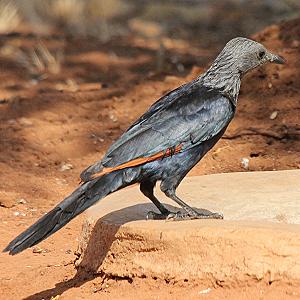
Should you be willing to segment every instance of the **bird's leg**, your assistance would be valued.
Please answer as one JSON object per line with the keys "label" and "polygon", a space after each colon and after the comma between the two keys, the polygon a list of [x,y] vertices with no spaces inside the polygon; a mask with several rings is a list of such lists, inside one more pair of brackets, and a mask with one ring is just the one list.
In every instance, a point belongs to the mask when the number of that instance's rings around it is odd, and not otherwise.
{"label": "bird's leg", "polygon": [[143,181],[140,185],[140,189],[143,194],[152,201],[155,206],[157,207],[161,214],[151,211],[150,210],[147,214],[147,219],[151,219],[158,220],[167,219],[169,215],[173,214],[175,213],[170,212],[155,196],[153,192],[154,186],[155,186],[155,182],[147,181]]}
{"label": "bird's leg", "polygon": [[179,212],[175,213],[171,213],[167,218],[169,220],[182,220],[201,219],[223,219],[223,215],[218,213],[214,213],[207,210],[203,210],[199,212],[194,209],[187,204],[178,197],[175,192],[175,189],[169,189],[165,191],[164,191],[167,197],[168,197],[173,200],[182,207],[185,211],[185,213]]}

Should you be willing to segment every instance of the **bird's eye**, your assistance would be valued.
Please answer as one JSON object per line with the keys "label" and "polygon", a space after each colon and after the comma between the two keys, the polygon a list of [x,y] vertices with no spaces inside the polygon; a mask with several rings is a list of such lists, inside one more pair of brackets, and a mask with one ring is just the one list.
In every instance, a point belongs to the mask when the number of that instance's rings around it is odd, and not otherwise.
{"label": "bird's eye", "polygon": [[265,51],[263,50],[261,50],[258,55],[261,60],[265,55]]}

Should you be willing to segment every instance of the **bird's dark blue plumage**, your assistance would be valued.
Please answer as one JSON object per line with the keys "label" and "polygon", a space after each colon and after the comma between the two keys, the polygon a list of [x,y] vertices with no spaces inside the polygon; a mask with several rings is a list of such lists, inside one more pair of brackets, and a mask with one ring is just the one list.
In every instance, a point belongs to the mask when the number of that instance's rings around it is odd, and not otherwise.
{"label": "bird's dark blue plumage", "polygon": [[[82,172],[81,177],[83,184],[52,210],[13,240],[4,250],[11,254],[15,254],[38,243],[58,230],[76,216],[107,195],[115,191],[135,183],[140,183],[140,188],[143,194],[150,199],[159,210],[160,214],[152,212],[151,216],[156,219],[164,218],[181,219],[210,218],[223,218],[220,214],[211,212],[199,213],[184,202],[176,195],[176,188],[189,171],[216,143],[220,139],[234,115],[242,76],[250,70],[266,62],[283,63],[283,59],[269,52],[260,44],[245,38],[235,38],[227,43],[225,47],[208,70],[196,79],[170,92],[162,97],[149,108],[116,142],[112,144],[103,158]],[[154,195],[153,190],[157,181],[161,181],[160,189],[184,209],[186,213],[171,213]]]}
{"label": "bird's dark blue plumage", "polygon": [[149,157],[155,154],[180,144],[182,145],[182,151],[195,147],[200,143],[209,139],[218,134],[222,129],[226,127],[233,117],[235,108],[230,99],[225,96],[220,92],[203,86],[199,80],[195,80],[182,86],[162,97],[121,136],[108,150],[103,159],[90,167],[81,174],[82,180],[89,180],[90,176],[98,172],[104,167],[115,167],[138,158]]}

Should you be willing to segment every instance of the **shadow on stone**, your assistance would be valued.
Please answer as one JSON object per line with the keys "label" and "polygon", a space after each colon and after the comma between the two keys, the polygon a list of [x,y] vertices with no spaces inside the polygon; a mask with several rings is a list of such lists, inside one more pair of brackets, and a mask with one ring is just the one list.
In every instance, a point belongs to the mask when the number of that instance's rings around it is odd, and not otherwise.
{"label": "shadow on stone", "polygon": [[[79,258],[76,263],[79,272],[97,273],[112,244],[115,240],[115,236],[121,226],[126,223],[134,221],[145,220],[148,212],[150,211],[159,212],[152,203],[143,203],[142,204],[138,204],[115,211],[112,212],[96,220],[92,218],[87,219],[83,225],[81,237],[78,248],[77,254]],[[163,204],[167,209],[173,212],[183,211],[182,209],[168,204]],[[205,212],[207,210],[197,209],[199,211]]]}
{"label": "shadow on stone", "polygon": [[[97,277],[102,276],[102,274],[96,273],[110,249],[111,245],[115,241],[115,236],[120,226],[128,222],[140,220],[145,220],[148,211],[157,211],[153,204],[149,203],[143,203],[121,209],[107,214],[97,220],[91,222],[91,219],[87,219],[83,226],[82,235],[88,237],[86,245],[82,244],[84,242],[80,240],[78,252],[79,258],[75,263],[77,266],[77,274],[70,280],[57,283],[54,288],[45,290],[25,298],[27,300],[49,299],[62,294],[69,289],[75,287],[79,287],[85,283]],[[165,204],[168,209],[172,211],[179,211],[180,208]],[[91,226],[95,222],[95,225]]]}

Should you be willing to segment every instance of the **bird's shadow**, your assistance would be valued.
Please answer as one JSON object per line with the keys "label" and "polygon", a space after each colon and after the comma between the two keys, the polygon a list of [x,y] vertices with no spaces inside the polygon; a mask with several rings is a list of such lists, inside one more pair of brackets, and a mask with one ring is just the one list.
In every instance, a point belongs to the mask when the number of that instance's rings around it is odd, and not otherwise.
{"label": "bird's shadow", "polygon": [[[24,299],[27,300],[50,299],[52,297],[62,294],[70,288],[79,287],[85,283],[95,278],[97,271],[101,265],[115,238],[115,236],[120,226],[128,222],[146,219],[147,212],[152,211],[158,212],[154,206],[150,203],[141,203],[143,204],[138,204],[115,211],[108,214],[99,219],[94,226],[91,234],[82,260],[77,268],[77,272],[74,277],[66,281],[58,282],[54,288],[48,289],[34,294]],[[111,223],[110,220],[118,220],[118,224],[114,226],[114,230],[111,230],[112,226],[107,230],[99,229],[107,223]],[[168,209],[173,212],[182,211],[180,208],[165,204]]]}

